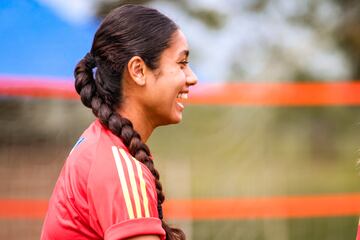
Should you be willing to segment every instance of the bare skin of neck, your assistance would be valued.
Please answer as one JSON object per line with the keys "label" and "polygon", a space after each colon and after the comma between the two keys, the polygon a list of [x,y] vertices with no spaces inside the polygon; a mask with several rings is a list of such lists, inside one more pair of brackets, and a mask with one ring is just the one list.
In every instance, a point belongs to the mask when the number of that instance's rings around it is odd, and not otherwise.
{"label": "bare skin of neck", "polygon": [[152,123],[150,118],[146,117],[146,115],[141,107],[137,106],[137,104],[132,101],[127,101],[125,100],[123,105],[118,111],[121,116],[126,118],[128,119],[132,122],[134,129],[140,134],[142,142],[146,143],[152,132],[155,128],[155,125]]}

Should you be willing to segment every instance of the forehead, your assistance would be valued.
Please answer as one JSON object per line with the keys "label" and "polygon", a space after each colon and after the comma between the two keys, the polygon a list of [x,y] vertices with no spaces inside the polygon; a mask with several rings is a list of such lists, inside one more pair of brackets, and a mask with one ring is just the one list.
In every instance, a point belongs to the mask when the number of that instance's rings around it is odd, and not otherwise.
{"label": "forehead", "polygon": [[173,35],[170,43],[170,47],[165,50],[162,55],[162,58],[180,58],[186,56],[187,56],[189,49],[186,37],[185,36],[182,32],[181,30],[177,30]]}

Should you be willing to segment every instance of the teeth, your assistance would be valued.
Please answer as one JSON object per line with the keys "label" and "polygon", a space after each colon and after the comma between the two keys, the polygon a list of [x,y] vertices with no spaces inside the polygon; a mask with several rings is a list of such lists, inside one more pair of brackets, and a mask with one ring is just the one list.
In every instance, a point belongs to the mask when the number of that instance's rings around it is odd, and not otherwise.
{"label": "teeth", "polygon": [[179,93],[177,96],[177,98],[184,99],[188,99],[188,94],[186,93]]}

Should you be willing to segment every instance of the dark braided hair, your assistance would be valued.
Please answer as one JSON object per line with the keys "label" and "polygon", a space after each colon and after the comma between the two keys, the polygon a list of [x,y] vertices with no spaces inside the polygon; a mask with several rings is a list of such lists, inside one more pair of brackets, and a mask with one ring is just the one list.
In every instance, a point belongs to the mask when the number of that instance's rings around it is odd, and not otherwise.
{"label": "dark braided hair", "polygon": [[166,239],[171,240],[185,240],[185,235],[182,230],[170,227],[163,221],[162,204],[165,199],[159,179],[159,173],[155,168],[148,146],[141,140],[141,136],[134,129],[131,121],[121,116],[117,111],[121,104],[123,99],[122,92],[122,81],[124,70],[129,60],[134,56],[138,56],[142,58],[147,66],[153,70],[157,69],[161,53],[170,45],[171,37],[178,28],[174,22],[156,10],[138,5],[125,5],[111,11],[105,18],[101,24],[95,35],[91,50],[76,66],[74,73],[76,91],[80,95],[82,103],[87,107],[92,109],[92,111],[102,124],[122,140],[132,156],[142,163],[148,168],[155,178],[158,202],[158,213],[159,217],[162,221],[162,225],[166,233]]}

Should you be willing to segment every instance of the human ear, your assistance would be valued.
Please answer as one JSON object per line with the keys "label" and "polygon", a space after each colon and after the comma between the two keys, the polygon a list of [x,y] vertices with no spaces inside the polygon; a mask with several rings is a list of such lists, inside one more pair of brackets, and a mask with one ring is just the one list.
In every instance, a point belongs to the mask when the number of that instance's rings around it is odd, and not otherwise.
{"label": "human ear", "polygon": [[146,84],[145,73],[146,64],[145,63],[140,56],[133,56],[129,61],[127,67],[128,72],[131,78],[136,84],[140,86],[144,86]]}

